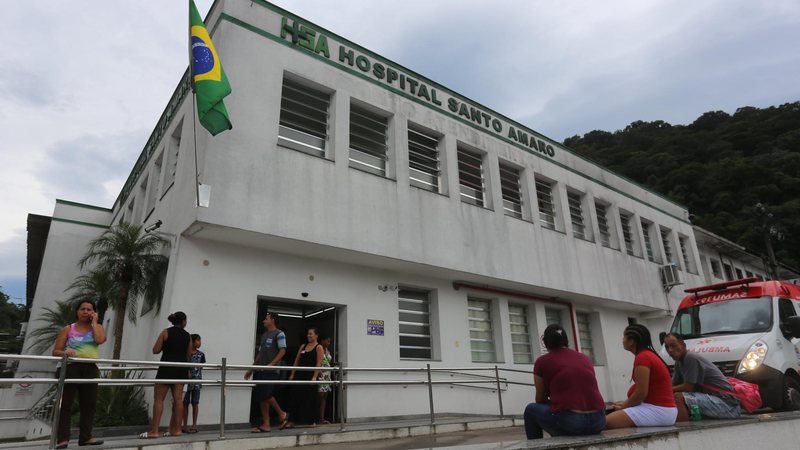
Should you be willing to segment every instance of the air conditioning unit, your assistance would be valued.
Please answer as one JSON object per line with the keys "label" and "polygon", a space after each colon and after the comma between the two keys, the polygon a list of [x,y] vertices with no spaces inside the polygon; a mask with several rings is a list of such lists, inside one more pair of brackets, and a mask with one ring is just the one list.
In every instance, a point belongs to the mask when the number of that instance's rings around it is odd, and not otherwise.
{"label": "air conditioning unit", "polygon": [[682,284],[679,275],[678,266],[674,263],[663,265],[660,269],[662,285],[666,293],[674,286]]}

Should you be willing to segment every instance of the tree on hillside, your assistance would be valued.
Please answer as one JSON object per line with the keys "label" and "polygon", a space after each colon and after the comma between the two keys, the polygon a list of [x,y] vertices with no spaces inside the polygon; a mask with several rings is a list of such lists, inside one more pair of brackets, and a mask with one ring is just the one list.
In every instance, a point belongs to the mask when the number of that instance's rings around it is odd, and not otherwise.
{"label": "tree on hillside", "polygon": [[718,111],[706,112],[689,125],[671,125],[662,121],[647,122],[635,121],[624,129],[613,132],[595,130],[584,135],[567,138],[564,142],[566,146],[606,167],[683,205],[695,216],[693,223],[740,244],[756,253],[766,254],[761,218],[753,212],[756,204],[764,204],[772,215],[772,224],[780,238],[772,242],[778,261],[800,270],[800,157],[800,101],[767,108],[741,107],[733,115]]}
{"label": "tree on hillside", "polygon": [[114,297],[108,299],[109,307],[115,311],[113,359],[119,359],[126,315],[132,323],[136,322],[138,300],[140,299],[159,310],[163,293],[168,258],[161,253],[163,249],[168,248],[170,242],[155,234],[145,233],[140,225],[123,222],[112,227],[100,236],[89,243],[86,254],[79,260],[81,269],[90,264],[96,264],[94,270],[100,273],[106,273],[116,286]]}

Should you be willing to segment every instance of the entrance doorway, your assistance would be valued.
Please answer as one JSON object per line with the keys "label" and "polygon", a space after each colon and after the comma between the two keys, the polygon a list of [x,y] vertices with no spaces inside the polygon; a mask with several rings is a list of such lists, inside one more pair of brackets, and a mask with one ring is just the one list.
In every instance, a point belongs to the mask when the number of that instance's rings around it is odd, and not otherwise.
{"label": "entrance doorway", "polygon": [[[262,321],[267,313],[276,313],[279,317],[278,328],[284,332],[287,346],[286,353],[283,359],[284,365],[291,366],[301,345],[305,344],[307,331],[311,327],[316,328],[320,337],[326,335],[332,338],[332,343],[329,349],[333,362],[339,363],[339,339],[338,318],[341,307],[331,304],[316,302],[300,302],[284,299],[259,296],[257,302],[256,332],[254,337],[253,354],[259,343],[259,338],[265,330]],[[293,403],[291,387],[285,385],[277,387],[275,396],[282,409],[291,411]],[[339,420],[337,404],[337,391],[334,387],[327,397],[325,419],[335,422]],[[262,423],[257,402],[251,397],[251,410],[250,421],[256,427]],[[331,370],[331,379],[336,380],[336,372]],[[282,379],[288,379],[288,372],[282,372]],[[276,420],[274,411],[270,411],[271,420]]]}

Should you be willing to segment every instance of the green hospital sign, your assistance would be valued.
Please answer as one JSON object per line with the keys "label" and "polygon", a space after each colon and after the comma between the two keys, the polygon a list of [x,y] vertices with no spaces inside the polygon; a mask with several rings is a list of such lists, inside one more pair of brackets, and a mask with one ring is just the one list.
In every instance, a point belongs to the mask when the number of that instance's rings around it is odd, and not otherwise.
{"label": "green hospital sign", "polygon": [[402,70],[374,59],[343,44],[338,44],[332,49],[328,37],[301,23],[282,16],[280,34],[281,38],[289,40],[295,45],[334,62],[343,67],[362,72],[365,76],[382,83],[393,90],[399,90],[404,94],[443,112],[456,116],[460,119],[517,145],[526,147],[529,151],[550,157],[555,155],[554,146],[529,132],[509,124],[505,120],[487,112],[446,92],[437,89],[414,77],[410,76]]}

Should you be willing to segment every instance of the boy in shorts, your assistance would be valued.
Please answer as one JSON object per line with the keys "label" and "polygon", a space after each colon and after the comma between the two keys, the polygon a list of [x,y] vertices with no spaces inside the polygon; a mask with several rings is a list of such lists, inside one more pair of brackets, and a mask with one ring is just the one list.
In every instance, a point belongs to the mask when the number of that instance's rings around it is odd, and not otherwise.
{"label": "boy in shorts", "polygon": [[[201,384],[191,384],[189,383],[183,399],[184,406],[183,419],[183,433],[197,433],[197,420],[199,409],[199,405],[200,393],[202,386]],[[195,363],[202,364],[206,363],[206,359],[204,353],[198,349],[202,346],[201,336],[197,334],[191,334],[191,339],[193,350],[190,362]],[[198,380],[202,378],[202,367],[192,367],[190,370],[190,379]],[[192,414],[193,424],[191,428],[187,430],[188,422],[188,411],[190,402],[192,406]]]}

